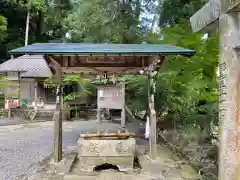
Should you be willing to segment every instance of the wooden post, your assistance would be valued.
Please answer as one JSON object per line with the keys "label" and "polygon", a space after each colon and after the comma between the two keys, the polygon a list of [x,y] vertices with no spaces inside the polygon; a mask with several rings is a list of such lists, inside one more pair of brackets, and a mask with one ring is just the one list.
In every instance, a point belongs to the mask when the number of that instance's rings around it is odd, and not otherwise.
{"label": "wooden post", "polygon": [[56,84],[58,84],[56,90],[56,106],[54,120],[54,140],[53,155],[54,161],[55,163],[59,162],[62,158],[62,112],[61,101],[63,88],[62,83],[62,72],[60,64],[56,61],[51,56],[45,55],[45,57],[49,62],[49,66],[53,68],[55,71],[55,73],[53,79]]}
{"label": "wooden post", "polygon": [[100,97],[101,99],[100,94],[101,88],[97,88],[97,123],[99,126],[101,122],[100,111],[101,110],[99,106],[100,102]]}
{"label": "wooden post", "polygon": [[61,105],[62,91],[62,87],[60,83],[57,87],[56,94],[56,111],[54,127],[54,147],[53,152],[54,158],[54,162],[59,162],[62,158],[62,109]]}
{"label": "wooden post", "polygon": [[[11,118],[11,108],[9,106],[8,111],[8,118]],[[8,104],[9,104],[9,103],[8,102]]]}
{"label": "wooden post", "polygon": [[125,82],[122,82],[122,105],[121,120],[121,124],[122,128],[125,128]]}
{"label": "wooden post", "polygon": [[18,106],[20,109],[20,98],[21,88],[20,84],[21,86],[20,77],[20,72],[18,72],[18,87],[19,85],[18,92]]}
{"label": "wooden post", "polygon": [[99,105],[97,105],[97,132],[100,133],[100,126],[101,122],[100,111]]}
{"label": "wooden post", "polygon": [[78,116],[77,109],[77,105],[75,103],[75,117],[77,120]]}
{"label": "wooden post", "polygon": [[151,159],[155,159],[157,156],[157,149],[156,132],[156,113],[154,105],[154,96],[155,88],[153,71],[153,67],[151,64],[148,71],[148,96],[149,112],[149,116],[150,130],[149,139],[150,157]]}
{"label": "wooden post", "polygon": [[34,87],[34,97],[35,107],[34,107],[36,111],[37,105],[37,82],[35,82]]}

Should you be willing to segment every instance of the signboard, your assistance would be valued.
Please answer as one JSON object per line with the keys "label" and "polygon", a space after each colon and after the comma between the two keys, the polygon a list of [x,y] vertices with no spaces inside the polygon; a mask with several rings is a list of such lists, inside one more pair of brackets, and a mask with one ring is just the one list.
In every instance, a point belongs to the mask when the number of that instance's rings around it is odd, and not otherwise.
{"label": "signboard", "polygon": [[122,108],[124,104],[124,98],[126,98],[122,96],[122,90],[121,86],[117,87],[115,86],[111,86],[105,85],[107,86],[99,86],[98,89],[98,107],[101,108],[119,109],[123,109]]}

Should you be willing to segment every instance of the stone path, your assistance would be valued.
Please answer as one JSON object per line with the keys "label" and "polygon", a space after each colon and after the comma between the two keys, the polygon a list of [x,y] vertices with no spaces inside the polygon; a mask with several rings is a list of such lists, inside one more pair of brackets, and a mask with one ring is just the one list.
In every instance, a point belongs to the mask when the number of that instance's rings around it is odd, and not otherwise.
{"label": "stone path", "polygon": [[27,121],[23,121],[19,119],[15,118],[16,119],[10,119],[6,118],[4,119],[0,119],[0,126],[13,125],[23,123]]}
{"label": "stone path", "polygon": [[156,160],[149,162],[149,160],[142,161],[142,173],[150,173],[150,179],[163,180],[195,180],[200,178],[197,172],[191,166],[186,164],[182,161],[176,156],[164,145],[159,145],[158,148],[158,157]]}
{"label": "stone path", "polygon": [[[53,126],[53,122],[46,122],[42,123],[38,123],[0,127],[0,180],[16,180],[14,179],[23,180],[89,180],[87,179],[110,180],[112,179],[117,180],[125,179],[144,180],[150,179],[161,180],[191,180],[198,178],[197,173],[189,166],[184,164],[176,157],[163,145],[158,147],[158,159],[150,163],[147,156],[143,155],[148,144],[146,141],[138,140],[141,145],[136,148],[140,151],[140,162],[142,166],[142,170],[140,174],[126,172],[128,173],[112,172],[102,172],[99,174],[91,174],[91,176],[82,174],[80,178],[73,175],[67,175],[56,169],[48,159],[41,164],[36,164],[49,156],[52,150]],[[80,132],[94,131],[96,128],[96,121],[77,121],[75,122],[65,122],[63,125],[63,148],[70,147],[70,150],[76,143]],[[101,125],[100,130],[107,129],[111,131],[115,131],[120,128],[118,124],[105,123]],[[27,171],[27,176],[21,176],[21,174],[25,174]],[[136,126],[134,126],[133,131],[137,130]]]}
{"label": "stone path", "polygon": [[[25,173],[33,170],[32,166],[50,155],[52,151],[53,137],[53,121],[36,123],[18,125],[4,126],[0,127],[0,180],[13,180]],[[80,132],[94,131],[96,127],[96,121],[76,121],[74,122],[65,122],[63,125],[63,148],[71,146],[76,145],[77,140]],[[101,128],[113,129],[118,129],[120,125],[116,124],[102,124]]]}

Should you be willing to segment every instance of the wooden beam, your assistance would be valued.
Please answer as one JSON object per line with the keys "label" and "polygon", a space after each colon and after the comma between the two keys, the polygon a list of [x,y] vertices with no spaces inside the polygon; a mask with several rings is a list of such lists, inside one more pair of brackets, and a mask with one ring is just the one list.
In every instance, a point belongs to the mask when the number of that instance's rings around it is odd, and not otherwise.
{"label": "wooden beam", "polygon": [[80,134],[80,137],[82,138],[86,138],[101,137],[131,137],[135,136],[135,133],[127,132],[118,132],[116,133],[94,133]]}
{"label": "wooden beam", "polygon": [[159,69],[161,66],[165,58],[165,56],[156,56],[154,57],[149,57],[150,60],[151,58],[150,62],[151,60],[151,65],[143,69],[141,70],[143,70],[143,74],[147,73],[148,74],[150,66],[151,67],[155,70]]}
{"label": "wooden beam", "polygon": [[[73,57],[77,56],[82,57],[91,57],[89,56],[96,57],[135,57],[133,56],[138,57],[143,57],[160,56],[175,56],[179,55],[186,56],[192,56],[192,55],[190,52],[189,54],[183,53],[185,54],[177,53],[172,54],[166,53],[162,53],[157,54],[120,54],[122,55],[116,54],[62,54],[62,56],[66,56]],[[57,54],[53,55],[48,55],[51,56],[58,57],[61,55],[56,55]]]}
{"label": "wooden beam", "polygon": [[67,63],[66,67],[68,68],[70,63],[70,57],[68,55],[67,59]]}
{"label": "wooden beam", "polygon": [[[135,58],[135,56],[131,57],[121,56],[102,57],[82,56],[77,56],[77,55],[71,58],[71,62],[69,63],[68,67],[142,67],[141,60],[140,56]],[[65,60],[64,65],[62,65],[62,67],[66,67],[66,58],[64,58]],[[59,59],[59,56],[54,56],[54,58]],[[65,57],[72,57],[70,56],[62,56]]]}
{"label": "wooden beam", "polygon": [[88,76],[89,75],[94,75],[102,74],[106,71],[108,71],[108,74],[111,75],[117,75],[115,74],[124,75],[133,75],[140,74],[139,71],[145,67],[132,68],[120,67],[95,67],[97,68],[89,67],[72,67],[70,68],[62,67],[62,72],[66,74],[80,74],[82,73]]}
{"label": "wooden beam", "polygon": [[64,56],[60,55],[59,63],[62,68],[64,65],[63,57]]}

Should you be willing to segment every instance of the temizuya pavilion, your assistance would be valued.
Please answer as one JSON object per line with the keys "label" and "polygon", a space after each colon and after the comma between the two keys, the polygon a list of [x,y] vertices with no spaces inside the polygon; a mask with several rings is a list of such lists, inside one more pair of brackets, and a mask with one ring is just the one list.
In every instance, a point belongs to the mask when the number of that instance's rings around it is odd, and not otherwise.
{"label": "temizuya pavilion", "polygon": [[[62,120],[60,103],[61,93],[61,83],[63,74],[78,74],[82,76],[111,75],[119,76],[120,75],[139,74],[140,71],[144,72],[148,75],[149,83],[149,89],[154,85],[153,80],[153,74],[154,70],[160,67],[165,57],[171,55],[180,55],[189,56],[194,55],[196,51],[168,45],[146,44],[100,44],[60,43],[37,43],[12,50],[8,53],[15,55],[25,54],[32,55],[43,55],[49,67],[55,75],[55,81],[59,84],[57,100],[56,101],[56,111],[58,115],[55,120],[54,137],[54,161],[57,162],[62,159]],[[149,142],[150,148],[150,155],[153,160],[156,156],[156,114],[154,108],[154,91],[149,90],[149,108],[150,130]]]}

